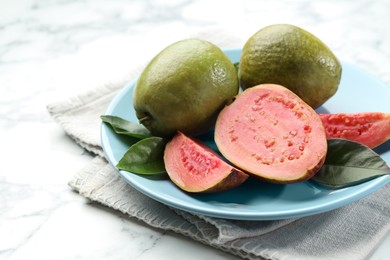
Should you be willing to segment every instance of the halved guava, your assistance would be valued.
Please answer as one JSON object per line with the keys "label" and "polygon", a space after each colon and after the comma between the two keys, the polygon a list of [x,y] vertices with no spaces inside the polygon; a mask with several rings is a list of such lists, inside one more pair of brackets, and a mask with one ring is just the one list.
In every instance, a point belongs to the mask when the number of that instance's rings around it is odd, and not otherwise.
{"label": "halved guava", "polygon": [[390,139],[390,113],[374,112],[365,112],[361,113],[348,113],[326,114],[319,114],[325,128],[326,134],[328,139],[333,138],[342,138],[361,143],[371,148],[374,148],[387,141]]}
{"label": "halved guava", "polygon": [[234,102],[224,108],[218,117],[215,129],[215,141],[219,150],[225,158],[239,168],[264,180],[279,183],[289,183],[301,181],[311,178],[323,165],[327,150],[327,141],[323,125],[319,116],[314,110],[295,94],[283,86],[272,84],[263,84],[247,89],[237,96]]}
{"label": "halved guava", "polygon": [[250,176],[233,167],[227,163],[214,151],[198,140],[188,137],[179,131],[167,144],[164,153],[164,161],[165,167],[170,179],[180,188],[188,192],[214,192],[228,190],[241,184]]}

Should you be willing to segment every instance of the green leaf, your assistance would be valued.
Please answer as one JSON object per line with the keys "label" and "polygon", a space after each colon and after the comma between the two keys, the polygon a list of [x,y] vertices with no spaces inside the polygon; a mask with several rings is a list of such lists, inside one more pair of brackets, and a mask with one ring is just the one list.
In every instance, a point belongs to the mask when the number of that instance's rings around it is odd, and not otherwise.
{"label": "green leaf", "polygon": [[366,146],[359,143],[343,139],[328,139],[328,150],[325,162],[323,166],[319,171],[311,180],[331,188],[341,188],[359,184],[380,176],[386,175],[390,175],[390,169],[384,160],[375,152]]}
{"label": "green leaf", "polygon": [[150,132],[142,125],[131,122],[119,117],[110,115],[102,115],[101,118],[102,121],[110,125],[117,134],[125,135],[133,137],[140,139],[146,138],[151,136]]}
{"label": "green leaf", "polygon": [[139,141],[130,147],[127,151],[123,156],[116,166],[120,170],[122,170],[138,174],[142,174],[147,175],[164,173],[166,172],[163,159],[164,151],[166,143],[166,139],[159,137],[149,137]]}

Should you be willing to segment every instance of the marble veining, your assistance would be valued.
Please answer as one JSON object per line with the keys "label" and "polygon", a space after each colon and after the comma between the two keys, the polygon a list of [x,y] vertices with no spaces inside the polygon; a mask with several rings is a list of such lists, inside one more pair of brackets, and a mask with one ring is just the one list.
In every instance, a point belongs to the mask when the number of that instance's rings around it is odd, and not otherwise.
{"label": "marble veining", "polygon": [[[162,232],[100,205],[90,204],[87,200],[70,190],[67,184],[71,177],[93,157],[76,145],[50,117],[45,108],[49,103],[69,97],[109,81],[123,77],[127,71],[144,62],[168,44],[210,27],[219,28],[242,39],[242,44],[251,35],[263,26],[274,23],[291,23],[303,27],[312,32],[325,42],[340,59],[353,63],[390,85],[389,67],[390,63],[390,0],[321,1],[299,0],[295,1],[249,0],[238,1],[178,0],[113,1],[93,0],[17,0],[0,2],[0,238],[0,259],[203,259],[233,259],[237,258],[170,232]],[[388,236],[372,256],[372,260],[387,259],[390,255],[390,237]]]}

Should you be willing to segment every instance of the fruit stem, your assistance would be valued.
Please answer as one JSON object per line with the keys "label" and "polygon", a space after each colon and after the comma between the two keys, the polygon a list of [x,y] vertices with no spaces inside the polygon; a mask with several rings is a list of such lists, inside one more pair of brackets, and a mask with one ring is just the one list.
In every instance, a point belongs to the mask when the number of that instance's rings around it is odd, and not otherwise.
{"label": "fruit stem", "polygon": [[144,123],[151,120],[151,116],[150,115],[147,115],[143,116],[144,117],[138,119],[139,121],[139,123],[143,124]]}
{"label": "fruit stem", "polygon": [[234,63],[234,67],[235,67],[237,74],[239,71],[239,62],[235,62],[237,63]]}

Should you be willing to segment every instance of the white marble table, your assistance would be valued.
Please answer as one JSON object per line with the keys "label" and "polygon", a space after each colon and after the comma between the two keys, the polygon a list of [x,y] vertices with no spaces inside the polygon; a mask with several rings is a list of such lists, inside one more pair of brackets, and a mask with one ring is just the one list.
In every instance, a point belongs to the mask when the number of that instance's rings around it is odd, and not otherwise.
{"label": "white marble table", "polygon": [[[245,39],[262,27],[274,23],[291,23],[305,28],[318,36],[342,59],[355,63],[390,85],[390,2],[386,0],[316,1],[305,0],[295,1],[266,1],[246,0],[242,1],[176,0],[169,1],[155,0],[140,1],[66,0],[18,0],[12,1],[0,0],[0,197],[0,259],[205,259],[235,259],[237,258],[172,233],[156,230],[99,205],[93,204],[72,191],[67,185],[70,178],[90,160],[91,156],[73,142],[50,117],[46,110],[46,105],[73,95],[111,80],[120,78],[129,70],[149,58],[163,47],[171,43],[206,27],[218,26]],[[390,259],[390,235],[376,248],[370,260]]]}

